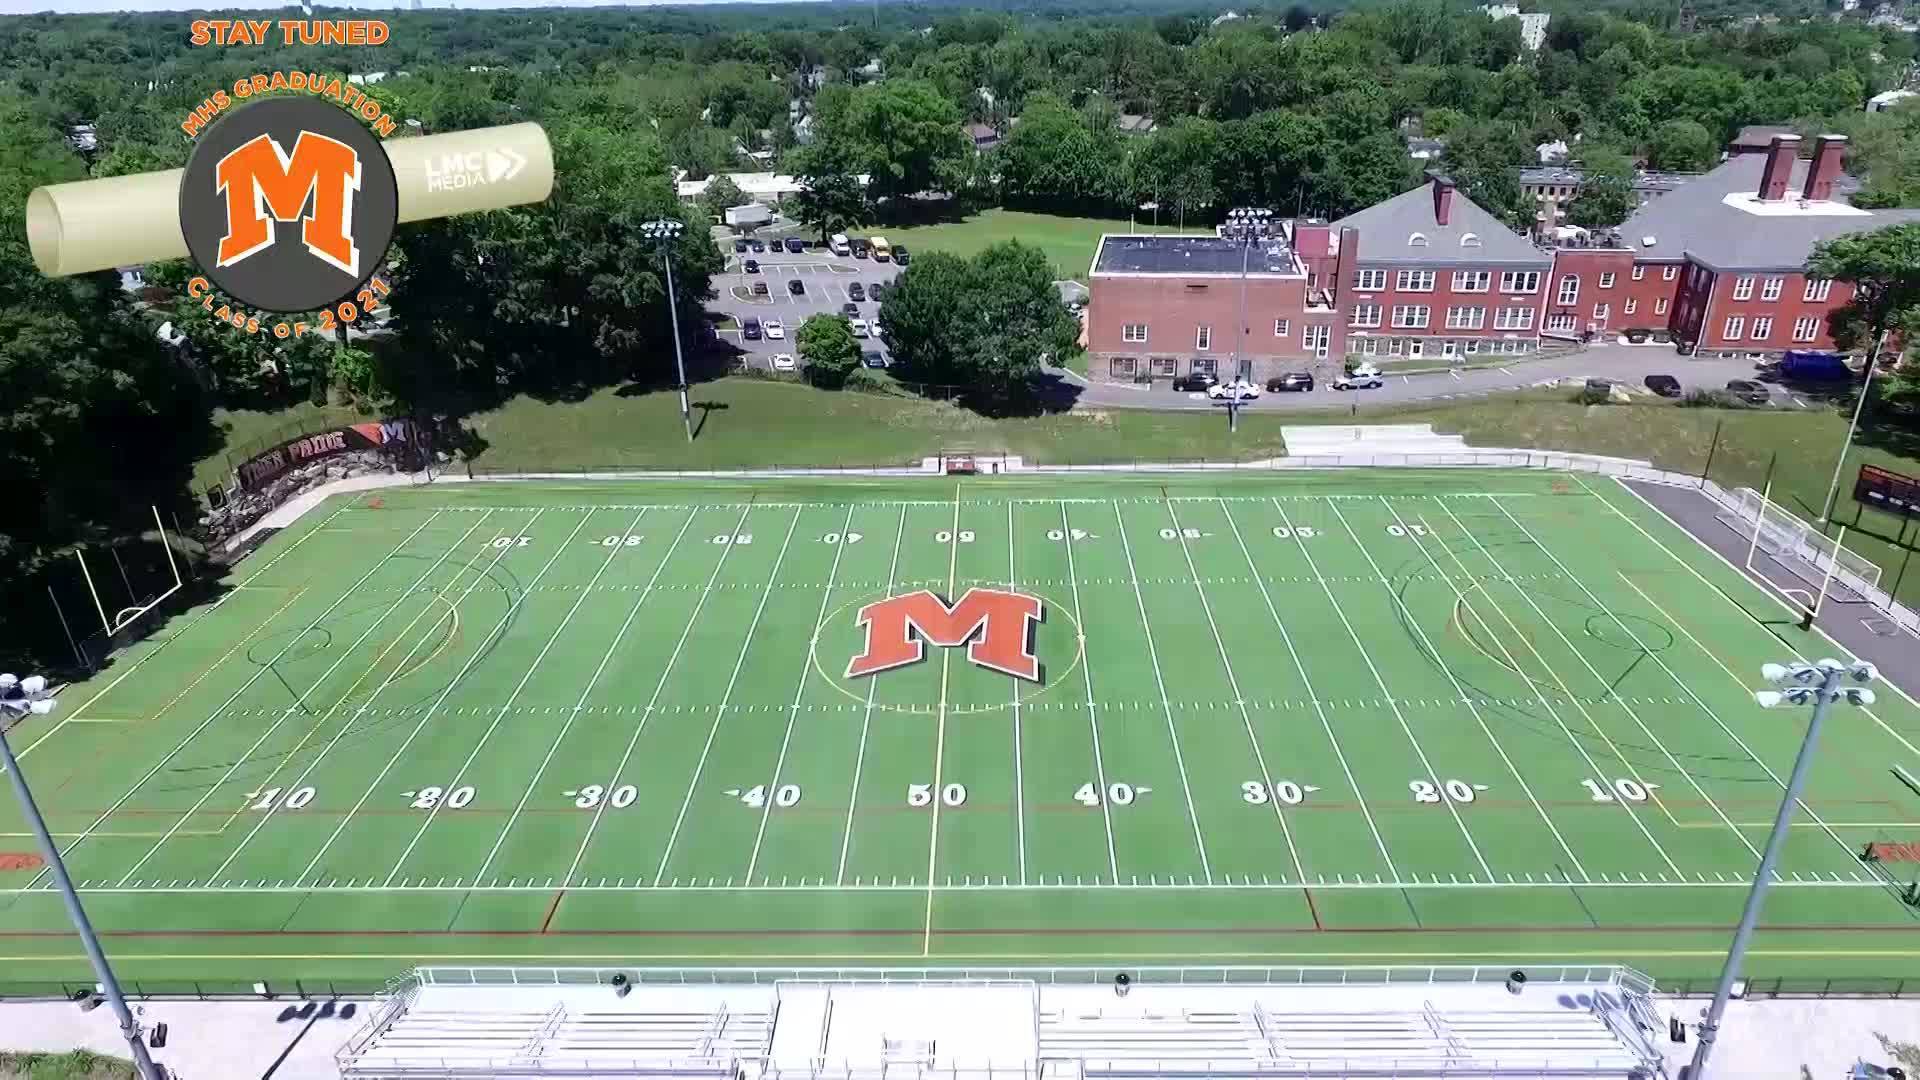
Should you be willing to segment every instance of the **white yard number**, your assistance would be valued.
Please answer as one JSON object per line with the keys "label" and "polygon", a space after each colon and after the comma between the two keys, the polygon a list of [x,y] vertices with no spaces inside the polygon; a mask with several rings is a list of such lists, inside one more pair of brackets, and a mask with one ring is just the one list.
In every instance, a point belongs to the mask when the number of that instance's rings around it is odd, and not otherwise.
{"label": "white yard number", "polygon": [[411,804],[411,808],[431,810],[439,805],[444,794],[446,805],[453,809],[462,809],[469,805],[475,796],[475,789],[470,786],[462,786],[453,789],[449,792],[438,786],[429,786],[421,789],[416,793]]}
{"label": "white yard number", "polygon": [[302,809],[312,802],[316,793],[312,786],[296,788],[287,793],[283,803],[280,799],[282,792],[286,790],[280,787],[270,788],[247,795],[247,799],[254,800],[249,807],[256,810],[272,810],[278,802],[282,808],[295,810]]}
{"label": "white yard number", "polygon": [[1284,539],[1297,537],[1301,539],[1314,538],[1317,534],[1315,529],[1310,526],[1289,527],[1285,526],[1276,526],[1271,531],[1276,538]]}
{"label": "white yard number", "polygon": [[713,537],[711,543],[718,545],[725,545],[729,544],[744,545],[752,543],[752,533],[739,533],[737,534],[719,534]]}
{"label": "white yard number", "polygon": [[[1122,782],[1109,783],[1105,794],[1108,802],[1115,806],[1126,806],[1132,804],[1143,789],[1139,789],[1130,784]],[[1076,792],[1074,796],[1075,800],[1085,806],[1092,807],[1100,805],[1101,794],[1094,783],[1084,783]]]}
{"label": "white yard number", "polygon": [[1048,531],[1047,536],[1049,540],[1057,542],[1069,539],[1076,541],[1085,540],[1089,535],[1083,530],[1075,528],[1067,530],[1053,529]]}
{"label": "white yard number", "polygon": [[[933,800],[931,785],[917,783],[910,784],[907,797],[907,803],[910,807],[921,808],[931,805]],[[967,796],[967,790],[964,785],[957,783],[949,783],[941,789],[941,804],[950,807],[958,807],[965,803]]]}
{"label": "white yard number", "polygon": [[526,535],[504,536],[495,538],[491,542],[492,547],[498,549],[505,549],[511,547],[527,547],[530,543],[531,537]]}
{"label": "white yard number", "polygon": [[830,545],[849,544],[858,543],[864,535],[857,532],[848,532],[844,534],[836,532],[829,532],[822,537],[823,542]]}
{"label": "white yard number", "polygon": [[623,536],[619,535],[608,536],[601,541],[602,547],[614,548],[622,546],[638,546],[643,540],[642,536],[635,534],[628,534]]}
{"label": "white yard number", "polygon": [[[955,535],[952,531],[942,530],[936,533],[936,542],[944,544],[955,542]],[[975,532],[970,530],[959,530],[958,535],[958,543],[974,543],[976,536]]]}
{"label": "white yard number", "polygon": [[1476,790],[1472,785],[1456,779],[1448,779],[1438,789],[1430,780],[1411,780],[1408,785],[1417,803],[1438,803],[1442,801],[1442,790],[1446,799],[1459,803],[1469,803],[1475,800]]}
{"label": "white yard number", "polygon": [[1196,528],[1182,528],[1177,530],[1173,528],[1161,528],[1158,533],[1163,540],[1198,539],[1202,537],[1201,531]]}
{"label": "white yard number", "polygon": [[1611,802],[1616,792],[1621,799],[1632,802],[1644,801],[1648,796],[1648,787],[1630,778],[1620,778],[1612,781],[1612,793],[1606,787],[1592,779],[1585,779],[1581,782],[1588,790],[1594,802]]}
{"label": "white yard number", "polygon": [[[797,804],[801,799],[802,792],[798,785],[786,784],[777,787],[772,793],[772,802],[775,807],[788,808]],[[768,803],[767,785],[757,785],[740,795],[741,802],[752,808],[762,808]]]}
{"label": "white yard number", "polygon": [[[1275,781],[1271,788],[1271,797],[1286,805],[1298,805],[1303,801],[1305,792],[1300,784],[1289,780]],[[1269,788],[1260,781],[1246,781],[1241,786],[1242,798],[1248,803],[1258,805],[1267,803],[1269,799]]]}
{"label": "white yard number", "polygon": [[1428,529],[1423,524],[1416,524],[1409,526],[1403,526],[1399,524],[1391,524],[1386,526],[1386,530],[1389,535],[1400,537],[1411,535],[1417,537],[1423,537],[1428,535]]}
{"label": "white yard number", "polygon": [[[600,805],[606,794],[606,789],[600,785],[588,785],[578,790],[574,799],[574,805],[581,809],[591,809]],[[637,788],[633,785],[620,785],[614,789],[609,803],[615,808],[623,809],[632,805],[637,800]]]}

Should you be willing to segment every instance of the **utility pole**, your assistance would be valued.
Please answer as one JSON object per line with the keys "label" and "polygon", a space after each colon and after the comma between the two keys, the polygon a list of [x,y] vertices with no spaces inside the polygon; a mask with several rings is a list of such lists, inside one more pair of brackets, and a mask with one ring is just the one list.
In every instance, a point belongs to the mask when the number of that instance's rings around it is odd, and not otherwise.
{"label": "utility pole", "polygon": [[679,406],[688,442],[693,442],[690,414],[689,389],[685,371],[681,338],[677,318],[677,303],[674,290],[672,267],[672,248],[684,231],[684,222],[672,219],[658,219],[642,225],[642,233],[659,247],[665,271],[665,283],[678,381]]}

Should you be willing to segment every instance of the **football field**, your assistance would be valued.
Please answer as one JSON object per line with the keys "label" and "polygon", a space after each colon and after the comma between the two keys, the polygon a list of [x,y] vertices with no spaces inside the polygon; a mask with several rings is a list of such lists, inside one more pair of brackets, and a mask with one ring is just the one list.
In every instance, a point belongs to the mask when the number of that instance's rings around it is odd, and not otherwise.
{"label": "football field", "polygon": [[[1762,662],[1846,655],[1616,481],[1575,475],[1461,470],[1083,478],[450,484],[335,497],[236,567],[218,600],[187,611],[9,736],[122,974],[141,984],[297,977],[376,981],[415,962],[960,963],[1082,961],[1308,963],[1623,962],[1675,979],[1714,974],[1808,718],[1753,703]],[[1899,898],[1920,856],[1920,799],[1894,772],[1920,773],[1920,708],[1887,685],[1872,708],[1835,711],[1792,832],[1750,969],[1755,976],[1878,976],[1912,970],[1920,913]],[[81,977],[86,967],[11,799],[0,821],[0,981]]]}

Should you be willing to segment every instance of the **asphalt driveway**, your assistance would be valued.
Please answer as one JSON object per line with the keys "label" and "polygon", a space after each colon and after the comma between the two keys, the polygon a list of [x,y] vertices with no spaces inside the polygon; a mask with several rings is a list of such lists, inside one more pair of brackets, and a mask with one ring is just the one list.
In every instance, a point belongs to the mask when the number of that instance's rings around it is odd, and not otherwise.
{"label": "asphalt driveway", "polygon": [[[875,284],[890,285],[901,270],[895,263],[834,256],[822,249],[800,253],[728,254],[726,270],[712,279],[716,298],[710,307],[733,318],[737,324],[750,317],[781,322],[785,340],[747,341],[739,329],[719,331],[724,340],[742,350],[742,362],[767,369],[774,353],[798,354],[794,338],[805,319],[814,314],[840,314],[845,303],[856,302],[862,318],[873,324],[878,319],[880,304],[871,300],[853,301],[848,287],[857,281],[866,290]],[[863,350],[885,353],[885,348],[876,336],[862,342]],[[754,296],[751,288],[756,281],[767,285],[768,296]],[[744,271],[745,260],[756,260],[760,272],[751,274]],[[802,293],[791,293],[789,281],[801,281]]]}

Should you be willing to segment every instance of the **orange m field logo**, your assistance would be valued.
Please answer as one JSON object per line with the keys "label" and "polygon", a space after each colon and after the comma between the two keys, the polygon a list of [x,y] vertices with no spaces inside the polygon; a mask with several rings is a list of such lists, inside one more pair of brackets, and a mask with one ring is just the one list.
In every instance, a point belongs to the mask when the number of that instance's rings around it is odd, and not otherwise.
{"label": "orange m field logo", "polygon": [[379,267],[391,241],[399,209],[394,171],[379,138],[351,112],[313,97],[267,97],[230,112],[200,132],[181,181],[180,222],[190,253],[217,289],[243,303],[272,313],[325,310],[355,293]]}
{"label": "orange m field logo", "polygon": [[1034,651],[1033,634],[1043,615],[1040,598],[1007,590],[971,588],[953,606],[931,591],[922,590],[871,603],[859,609],[855,622],[866,630],[863,652],[850,662],[846,673],[849,678],[868,676],[923,660],[926,641],[947,649],[966,645],[970,662],[1026,681],[1040,681],[1040,663]]}

